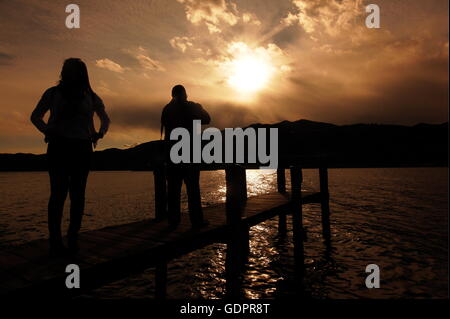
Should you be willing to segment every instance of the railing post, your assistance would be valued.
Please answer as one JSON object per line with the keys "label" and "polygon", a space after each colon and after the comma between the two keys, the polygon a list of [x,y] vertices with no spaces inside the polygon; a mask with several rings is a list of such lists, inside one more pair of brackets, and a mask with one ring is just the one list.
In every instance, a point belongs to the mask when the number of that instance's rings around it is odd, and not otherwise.
{"label": "railing post", "polygon": [[245,168],[237,165],[233,165],[226,168],[226,200],[227,204],[235,205],[239,205],[245,202],[247,198],[247,193],[246,172]]}
{"label": "railing post", "polygon": [[294,243],[294,255],[296,275],[300,282],[302,282],[305,270],[304,261],[303,229],[302,210],[302,199],[301,188],[303,179],[302,174],[302,168],[293,166],[290,170],[291,176],[291,185],[292,191],[291,195],[292,209],[293,239]]}
{"label": "railing post", "polygon": [[277,188],[279,193],[286,193],[286,186],[285,169],[283,168],[278,168],[277,171]]}
{"label": "railing post", "polygon": [[331,242],[330,218],[329,203],[328,177],[328,169],[325,167],[320,167],[319,170],[320,184],[321,204],[322,226],[322,231],[325,242],[326,242],[328,246]]}
{"label": "railing post", "polygon": [[[277,186],[278,192],[283,194],[286,193],[286,184],[285,169],[283,168],[278,168],[277,171]],[[286,214],[283,212],[281,212],[278,217],[278,232],[280,236],[285,236],[287,232]]]}
{"label": "railing post", "polygon": [[153,175],[154,173],[154,184],[155,206],[155,217],[158,221],[167,218],[167,194],[166,173],[165,166],[161,165],[154,168]]}
{"label": "railing post", "polygon": [[249,227],[241,222],[241,215],[244,208],[247,197],[246,170],[242,167],[237,165],[233,165],[226,168],[226,192],[227,222],[230,226],[230,231],[227,243],[226,264],[226,288],[228,296],[234,298],[240,297],[241,291],[241,274],[243,267],[248,260],[249,246]]}

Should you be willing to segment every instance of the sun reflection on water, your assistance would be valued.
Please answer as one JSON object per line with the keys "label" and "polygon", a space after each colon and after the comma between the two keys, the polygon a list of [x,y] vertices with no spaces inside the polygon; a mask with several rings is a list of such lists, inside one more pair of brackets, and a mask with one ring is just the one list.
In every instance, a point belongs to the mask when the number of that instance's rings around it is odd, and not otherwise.
{"label": "sun reflection on water", "polygon": [[270,192],[274,190],[275,188],[276,171],[268,169],[266,170],[247,170],[247,192],[249,197]]}
{"label": "sun reflection on water", "polygon": [[[252,227],[250,231],[250,247],[249,266],[244,275],[245,280],[243,287],[244,296],[251,299],[267,297],[272,295],[276,289],[275,283],[279,280],[284,279],[271,268],[274,258],[278,253],[277,249],[269,242],[273,231],[271,227],[264,223]],[[208,255],[209,259],[208,271],[198,275],[199,285],[197,291],[203,298],[214,298],[214,296],[221,296],[225,288],[224,271],[225,273],[226,245],[222,244],[209,246],[211,252],[213,248],[214,254]],[[248,197],[256,196],[262,194],[272,192],[276,190],[276,170],[246,170],[247,191]],[[217,171],[212,174],[209,172],[202,173],[201,186],[207,185],[209,191],[202,194],[203,203],[207,205],[212,202],[225,202],[226,198],[226,187],[225,172],[221,171]]]}

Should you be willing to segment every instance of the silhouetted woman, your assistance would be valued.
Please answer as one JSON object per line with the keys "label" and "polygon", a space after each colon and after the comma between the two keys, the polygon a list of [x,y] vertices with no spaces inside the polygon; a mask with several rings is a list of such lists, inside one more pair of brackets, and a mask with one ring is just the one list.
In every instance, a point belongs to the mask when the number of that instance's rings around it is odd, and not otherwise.
{"label": "silhouetted woman", "polygon": [[[96,146],[98,139],[103,137],[107,131],[110,122],[102,100],[95,94],[90,85],[87,68],[84,62],[77,58],[69,58],[63,63],[59,84],[46,90],[31,116],[31,121],[45,136],[45,140],[48,144],[47,154],[49,170],[51,193],[48,205],[48,220],[50,251],[50,255],[61,255],[66,249],[62,242],[61,225],[64,205],[68,192],[70,195],[70,223],[67,235],[69,251],[73,253],[78,251],[77,237],[80,229],[85,202],[85,191],[90,165],[92,151],[92,145]],[[101,120],[101,126],[99,132],[95,130],[93,118],[95,112]],[[47,111],[51,112],[47,123],[44,122],[43,118]]]}

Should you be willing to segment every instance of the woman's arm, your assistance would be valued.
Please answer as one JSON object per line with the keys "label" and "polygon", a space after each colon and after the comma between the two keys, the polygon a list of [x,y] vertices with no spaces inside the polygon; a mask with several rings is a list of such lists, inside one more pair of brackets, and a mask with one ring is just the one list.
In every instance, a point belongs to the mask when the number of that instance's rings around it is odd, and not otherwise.
{"label": "woman's arm", "polygon": [[99,132],[100,137],[103,137],[107,132],[109,128],[110,123],[110,119],[105,109],[105,107],[102,100],[96,94],[95,96],[95,112],[99,118],[101,123],[100,127]]}
{"label": "woman's arm", "polygon": [[31,122],[35,125],[38,130],[44,134],[48,133],[47,132],[47,127],[48,129],[47,123],[44,122],[43,118],[48,110],[50,109],[51,93],[49,88],[43,95],[35,108],[32,113],[30,118]]}

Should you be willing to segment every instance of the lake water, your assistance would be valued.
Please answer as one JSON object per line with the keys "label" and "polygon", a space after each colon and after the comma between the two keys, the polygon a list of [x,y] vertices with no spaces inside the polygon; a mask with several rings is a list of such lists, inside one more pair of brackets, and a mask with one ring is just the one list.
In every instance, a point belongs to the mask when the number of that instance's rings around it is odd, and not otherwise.
{"label": "lake water", "polygon": [[[329,169],[331,220],[333,250],[327,256],[321,237],[320,208],[317,204],[304,207],[304,222],[307,232],[305,251],[307,266],[305,294],[314,298],[448,298],[448,168],[378,168],[374,169]],[[153,176],[151,172],[92,172],[89,178],[85,216],[82,231],[136,221],[154,216]],[[49,190],[48,175],[44,172],[0,172],[0,248],[47,237],[46,209]],[[276,298],[291,294],[293,259],[292,232],[284,242],[276,238],[278,222],[274,219],[251,228],[251,252],[243,287],[247,298]],[[222,298],[225,288],[225,244],[214,244],[172,261],[169,265],[169,298]],[[139,275],[116,282],[96,290],[87,297],[110,298],[131,298],[154,297],[154,270],[150,269]],[[225,177],[223,172],[202,172],[201,178],[203,206],[225,200]],[[248,171],[248,191],[251,196],[275,190],[275,171]],[[381,269],[381,289],[367,289],[365,285],[365,266],[376,263]],[[318,190],[318,174],[316,170],[304,170],[304,190]],[[183,195],[183,209],[187,208],[185,195]],[[64,224],[66,228],[68,214],[66,210]]]}

